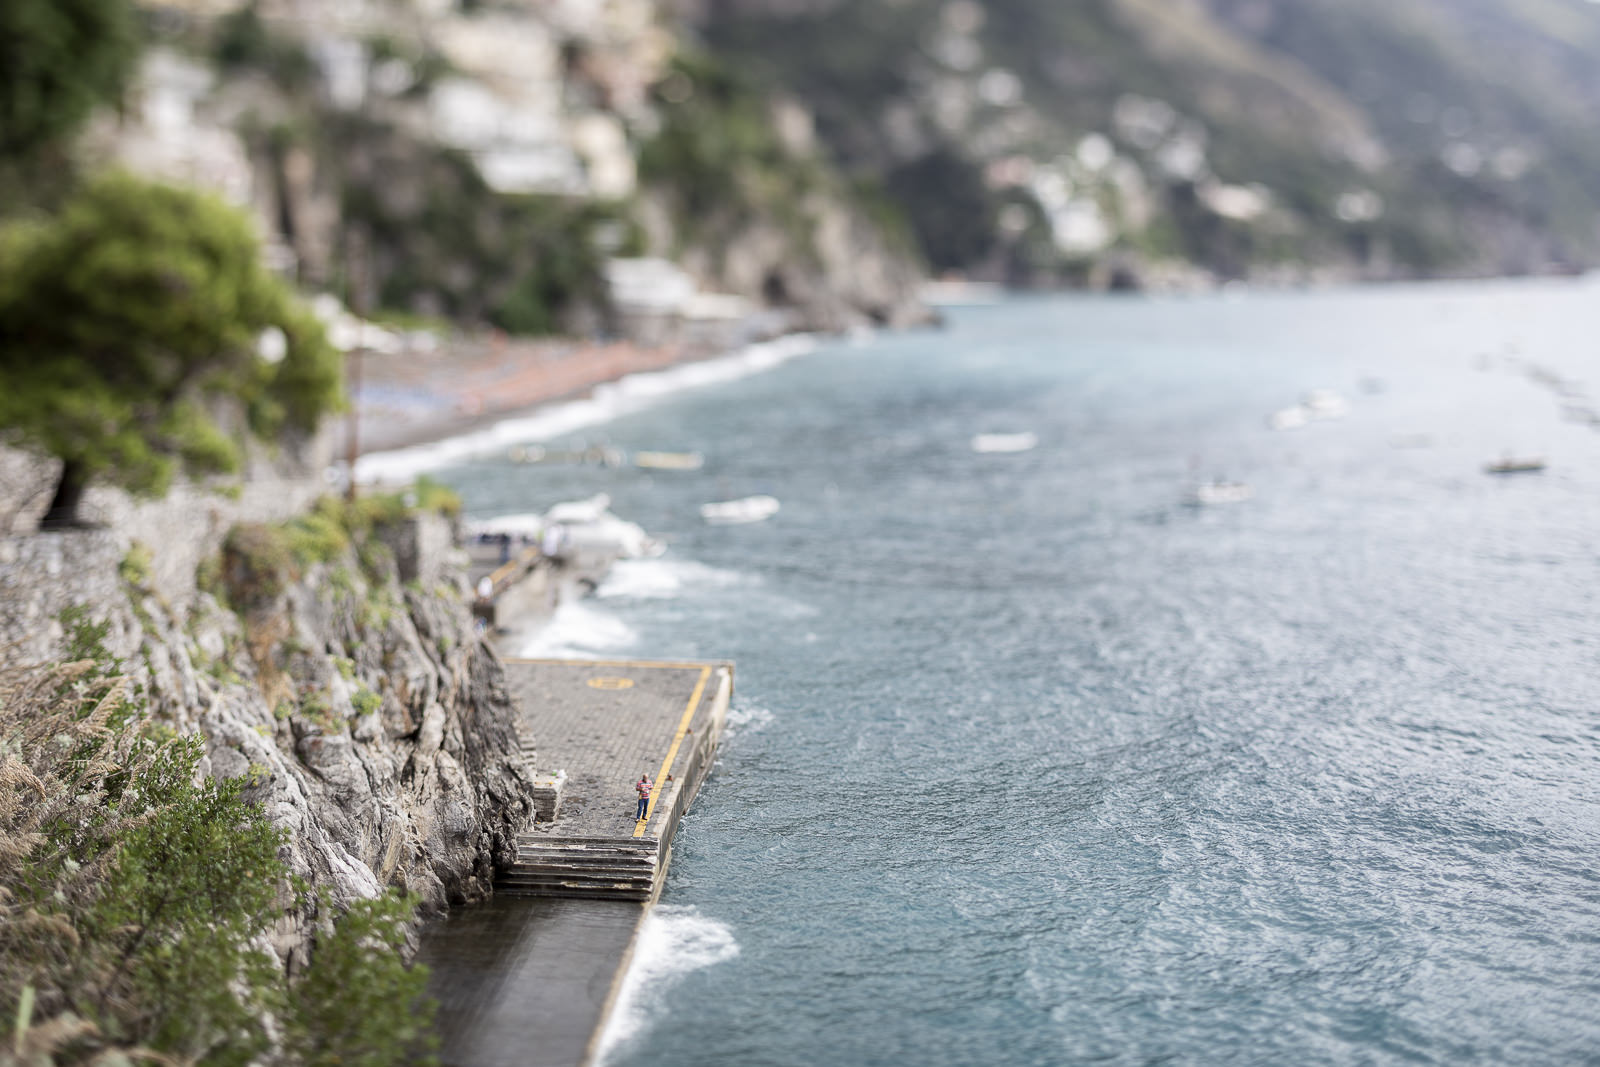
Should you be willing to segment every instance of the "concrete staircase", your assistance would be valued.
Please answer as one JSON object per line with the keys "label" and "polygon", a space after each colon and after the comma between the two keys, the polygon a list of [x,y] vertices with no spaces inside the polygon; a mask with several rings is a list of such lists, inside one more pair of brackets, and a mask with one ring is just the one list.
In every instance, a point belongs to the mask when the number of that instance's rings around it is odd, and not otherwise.
{"label": "concrete staircase", "polygon": [[519,835],[517,861],[500,875],[497,890],[513,895],[648,901],[653,895],[659,868],[660,841],[652,838],[616,839],[548,836],[540,834]]}

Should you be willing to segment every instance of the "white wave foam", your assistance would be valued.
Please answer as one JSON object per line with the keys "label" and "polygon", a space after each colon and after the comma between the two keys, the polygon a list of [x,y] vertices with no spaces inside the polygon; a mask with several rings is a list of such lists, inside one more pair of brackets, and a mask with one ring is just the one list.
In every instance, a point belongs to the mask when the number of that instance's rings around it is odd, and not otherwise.
{"label": "white wave foam", "polygon": [[363,483],[398,483],[452,463],[519,444],[543,441],[647,408],[664,397],[682,391],[736,380],[771,368],[814,349],[817,341],[808,335],[793,335],[747,347],[727,356],[677,365],[666,370],[633,374],[614,382],[597,385],[588,398],[543,407],[526,416],[511,418],[479,430],[441,441],[362,456],[356,463],[356,481]]}
{"label": "white wave foam", "polygon": [[728,924],[701,915],[693,906],[660,905],[641,924],[633,954],[615,1004],[602,1033],[597,1058],[602,1064],[661,1014],[666,987],[686,974],[735,958],[740,949]]}
{"label": "white wave foam", "polygon": [[580,601],[562,604],[543,628],[531,638],[521,651],[522,656],[533,658],[575,658],[617,651],[631,646],[637,639],[637,633],[625,623]]}
{"label": "white wave foam", "polygon": [[757,732],[772,722],[775,717],[771,711],[763,707],[734,705],[728,709],[724,733],[725,740],[743,732]]}
{"label": "white wave foam", "polygon": [[601,598],[676,599],[686,590],[719,590],[742,584],[749,579],[734,571],[723,570],[690,560],[657,558],[620,561],[614,565],[595,594]]}

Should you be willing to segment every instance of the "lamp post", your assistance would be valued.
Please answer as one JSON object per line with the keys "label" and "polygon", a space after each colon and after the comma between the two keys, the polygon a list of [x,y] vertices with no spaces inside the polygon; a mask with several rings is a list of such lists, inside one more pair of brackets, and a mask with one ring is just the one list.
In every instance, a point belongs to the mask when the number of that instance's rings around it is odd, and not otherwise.
{"label": "lamp post", "polygon": [[368,276],[364,235],[357,227],[352,227],[347,234],[348,290],[350,310],[359,323],[355,345],[346,355],[347,393],[349,405],[346,424],[347,499],[353,503],[357,497],[356,467],[359,456],[359,395],[367,326],[366,316],[368,309],[367,292]]}

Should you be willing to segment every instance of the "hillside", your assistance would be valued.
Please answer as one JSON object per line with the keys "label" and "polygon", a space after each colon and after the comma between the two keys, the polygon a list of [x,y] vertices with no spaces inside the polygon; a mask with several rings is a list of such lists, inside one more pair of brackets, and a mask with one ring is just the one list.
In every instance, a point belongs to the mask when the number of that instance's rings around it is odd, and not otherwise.
{"label": "hillside", "polygon": [[[276,268],[310,290],[332,291],[351,305],[406,325],[442,323],[528,335],[624,336],[637,332],[608,281],[607,261],[646,257],[678,263],[686,299],[645,309],[683,317],[687,338],[767,309],[766,326],[841,329],[870,321],[906,323],[922,314],[915,297],[922,270],[912,247],[875,221],[877,206],[841,177],[805,134],[806,118],[705,58],[680,49],[672,23],[652,0],[599,0],[593,3],[467,3],[364,0],[325,4],[285,0],[150,0],[135,5],[141,30],[137,68],[113,107],[102,108],[75,150],[86,172],[108,165],[211,190],[253,211]],[[715,209],[698,208],[714,184]],[[0,188],[0,211],[17,208]]]}
{"label": "hillside", "polygon": [[1374,278],[1567,270],[1600,262],[1600,6],[1578,0],[1161,0],[906,0],[860,3],[807,0],[705,0],[684,12],[716,53],[815,109],[819,135],[849,173],[883,183],[906,210],[934,268],[1020,282],[1185,282],[1193,265],[1214,276],[1293,279],[1326,275]]}

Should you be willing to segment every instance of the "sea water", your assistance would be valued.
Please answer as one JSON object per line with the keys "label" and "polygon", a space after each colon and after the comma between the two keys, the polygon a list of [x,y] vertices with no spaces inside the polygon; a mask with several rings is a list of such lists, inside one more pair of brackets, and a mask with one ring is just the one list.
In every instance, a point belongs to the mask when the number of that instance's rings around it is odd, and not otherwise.
{"label": "sea water", "polygon": [[[678,833],[662,905],[648,921],[604,1046],[608,1064],[871,1064],[1595,1062],[1600,1047],[1600,429],[1583,414],[1600,398],[1600,285],[1580,281],[1170,298],[1036,298],[952,313],[948,328],[830,344],[756,375],[667,396],[565,440],[705,454],[700,472],[518,466],[492,455],[443,471],[477,516],[526,511],[599,491],[671,547],[661,559],[629,562],[535,642],[537,653],[736,659],[738,695],[719,763]],[[758,525],[706,526],[698,505],[760,493],[781,499],[781,512]],[[1348,413],[1275,432],[1267,421],[1317,388],[1338,392]],[[1248,484],[1250,500],[1193,508],[1184,498],[1213,478]],[[1506,453],[1547,457],[1545,472],[1493,477],[1483,467]],[[974,451],[982,434],[1035,435],[1026,451]]]}

